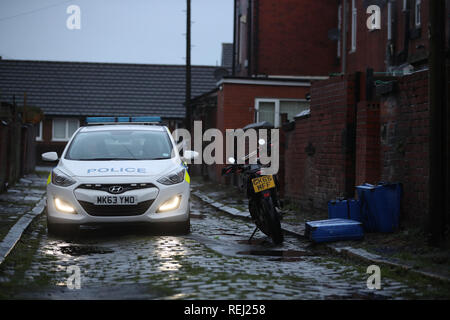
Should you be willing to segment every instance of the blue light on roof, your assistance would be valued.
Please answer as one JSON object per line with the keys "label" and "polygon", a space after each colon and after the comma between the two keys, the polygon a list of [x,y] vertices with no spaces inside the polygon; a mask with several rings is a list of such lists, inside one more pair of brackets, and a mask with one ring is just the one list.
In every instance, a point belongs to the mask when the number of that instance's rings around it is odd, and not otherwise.
{"label": "blue light on roof", "polygon": [[157,116],[143,116],[139,117],[87,117],[86,119],[86,123],[88,124],[103,123],[161,123],[162,121],[161,117]]}
{"label": "blue light on roof", "polygon": [[154,116],[152,117],[147,116],[143,116],[141,117],[132,117],[131,122],[145,122],[160,123],[162,121],[161,118],[161,117]]}
{"label": "blue light on roof", "polygon": [[87,123],[104,123],[115,122],[115,118],[113,117],[87,117],[86,120]]}

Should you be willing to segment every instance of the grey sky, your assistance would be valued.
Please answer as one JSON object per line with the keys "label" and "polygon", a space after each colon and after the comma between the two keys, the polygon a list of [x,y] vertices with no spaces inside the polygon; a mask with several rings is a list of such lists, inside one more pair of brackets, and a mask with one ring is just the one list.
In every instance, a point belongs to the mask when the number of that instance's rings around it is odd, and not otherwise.
{"label": "grey sky", "polygon": [[[0,0],[0,56],[6,59],[113,62],[169,64],[184,64],[185,51],[186,7],[186,0],[75,0],[69,1],[59,0]],[[192,18],[192,44],[191,63],[197,65],[215,65],[221,61],[221,42],[232,42],[233,24],[233,0],[191,0]],[[65,24],[69,16],[66,12],[67,7],[74,4],[81,8],[81,30],[69,30]]]}

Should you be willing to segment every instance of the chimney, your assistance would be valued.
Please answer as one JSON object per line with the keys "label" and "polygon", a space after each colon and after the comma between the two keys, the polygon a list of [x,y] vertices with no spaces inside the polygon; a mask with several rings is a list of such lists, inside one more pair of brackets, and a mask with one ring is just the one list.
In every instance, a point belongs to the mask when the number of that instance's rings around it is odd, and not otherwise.
{"label": "chimney", "polygon": [[221,66],[225,68],[231,68],[232,66],[233,46],[233,44],[231,43],[222,43],[222,57]]}

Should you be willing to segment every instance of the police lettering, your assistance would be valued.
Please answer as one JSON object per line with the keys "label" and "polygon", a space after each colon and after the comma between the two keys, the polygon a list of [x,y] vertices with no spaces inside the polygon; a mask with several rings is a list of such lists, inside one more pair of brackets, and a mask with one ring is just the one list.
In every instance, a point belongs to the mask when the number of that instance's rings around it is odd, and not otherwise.
{"label": "police lettering", "polygon": [[146,172],[145,168],[100,168],[96,169],[88,169],[87,172],[89,174],[97,172],[100,173],[138,173],[145,174]]}

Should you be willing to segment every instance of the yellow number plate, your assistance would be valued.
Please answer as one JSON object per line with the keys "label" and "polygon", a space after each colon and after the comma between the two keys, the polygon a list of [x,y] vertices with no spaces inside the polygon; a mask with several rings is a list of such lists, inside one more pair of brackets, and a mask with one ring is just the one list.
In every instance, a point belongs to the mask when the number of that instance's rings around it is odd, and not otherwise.
{"label": "yellow number plate", "polygon": [[272,175],[266,175],[268,176],[264,176],[252,179],[252,182],[254,190],[257,193],[268,189],[275,188],[275,183]]}

